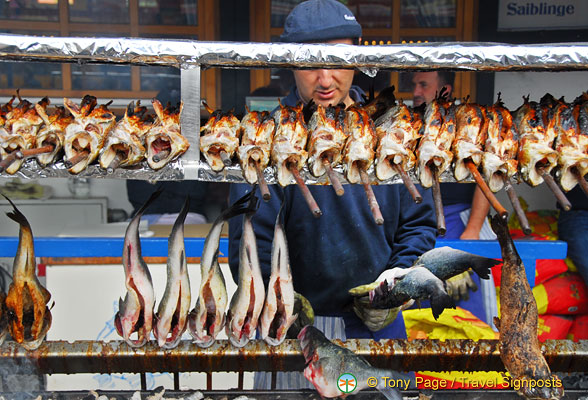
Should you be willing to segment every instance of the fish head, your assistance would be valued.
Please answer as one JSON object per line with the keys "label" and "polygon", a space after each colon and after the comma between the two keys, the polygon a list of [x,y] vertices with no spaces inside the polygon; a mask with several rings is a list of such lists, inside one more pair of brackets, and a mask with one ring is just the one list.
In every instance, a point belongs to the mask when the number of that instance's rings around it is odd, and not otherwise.
{"label": "fish head", "polygon": [[128,291],[124,300],[119,299],[119,311],[115,314],[114,323],[117,332],[125,341],[130,340],[132,333],[136,331],[136,324],[137,326],[141,314],[140,303],[136,292]]}

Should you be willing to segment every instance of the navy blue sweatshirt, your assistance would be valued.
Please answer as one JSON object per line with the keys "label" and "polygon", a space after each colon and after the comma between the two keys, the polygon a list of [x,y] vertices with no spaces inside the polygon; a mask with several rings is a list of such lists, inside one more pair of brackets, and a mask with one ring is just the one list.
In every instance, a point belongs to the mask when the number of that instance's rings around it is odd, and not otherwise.
{"label": "navy blue sweatshirt", "polygon": [[[431,191],[419,188],[424,200],[417,206],[403,184],[372,186],[385,221],[383,227],[375,224],[364,189],[361,185],[345,185],[345,195],[338,197],[331,186],[309,185],[310,191],[324,214],[319,218],[313,217],[297,185],[292,185],[282,188],[277,185],[270,185],[271,201],[261,202],[259,209],[252,220],[256,236],[260,261],[264,278],[267,284],[271,270],[271,247],[276,219],[281,203],[285,202],[283,214],[295,290],[305,296],[311,303],[317,315],[337,315],[348,310],[353,298],[347,293],[350,288],[374,281],[384,270],[395,267],[407,268],[424,252],[434,247],[436,238],[436,223]],[[234,277],[238,277],[239,245],[242,229],[242,217],[235,217],[229,222],[229,262]],[[230,204],[252,189],[247,184],[231,184]],[[288,105],[295,105],[297,101],[295,96],[290,95],[282,102]]]}

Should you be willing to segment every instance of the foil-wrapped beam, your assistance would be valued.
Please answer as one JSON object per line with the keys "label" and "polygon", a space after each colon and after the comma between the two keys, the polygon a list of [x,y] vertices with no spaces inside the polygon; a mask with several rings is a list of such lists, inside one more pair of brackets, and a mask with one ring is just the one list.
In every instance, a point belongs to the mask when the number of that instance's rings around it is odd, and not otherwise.
{"label": "foil-wrapped beam", "polygon": [[497,71],[514,70],[575,70],[588,68],[588,43],[558,43],[521,45],[511,44],[468,42],[451,42],[364,46],[321,44],[251,43],[125,38],[48,37],[1,34],[0,39],[0,60],[20,60],[127,64],[138,65],[162,65],[183,68],[193,65],[212,67],[253,68],[299,67],[310,68],[360,68],[367,72],[379,69],[399,69],[408,70],[433,68],[459,70]]}
{"label": "foil-wrapped beam", "polygon": [[[0,348],[0,364],[11,366],[11,373],[70,373],[179,372],[197,371],[204,372],[229,371],[303,371],[305,363],[297,340],[287,340],[279,346],[272,347],[259,340],[252,341],[242,348],[236,348],[226,340],[220,340],[205,350],[188,341],[183,341],[174,350],[162,350],[153,340],[143,347],[135,349],[120,341],[103,342],[93,341],[51,341],[43,343],[38,350],[28,352],[14,342],[5,342]],[[441,341],[437,340],[409,340],[396,339],[376,341],[365,339],[351,339],[344,342],[335,342],[366,358],[373,366],[402,371],[445,371],[450,370],[473,371],[503,371],[504,367],[499,356],[499,342],[495,340],[483,340],[477,341],[458,339]],[[549,340],[541,344],[542,351],[552,371],[584,371],[588,362],[588,341]]]}

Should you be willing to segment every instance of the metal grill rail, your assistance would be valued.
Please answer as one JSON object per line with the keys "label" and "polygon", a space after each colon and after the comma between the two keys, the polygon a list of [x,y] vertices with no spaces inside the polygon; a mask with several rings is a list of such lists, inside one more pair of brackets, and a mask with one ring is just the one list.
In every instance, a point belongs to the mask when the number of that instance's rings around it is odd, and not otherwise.
{"label": "metal grill rail", "polygon": [[[163,350],[153,341],[136,350],[121,341],[104,342],[92,341],[76,341],[71,343],[63,341],[48,341],[37,350],[29,352],[14,342],[7,342],[0,346],[0,363],[13,366],[12,373],[30,373],[32,368],[38,373],[79,373],[166,372],[271,371],[303,371],[304,360],[297,340],[287,340],[279,346],[271,347],[260,341],[254,341],[239,350],[225,340],[220,340],[208,349],[201,349],[189,341],[182,341],[178,347],[172,350]],[[344,342],[336,342],[364,357],[374,366],[396,370],[415,371],[427,370],[434,371],[460,370],[465,371],[503,371],[504,367],[500,359],[497,340],[483,340],[477,341],[457,339],[443,341],[435,340],[409,340],[393,339],[376,342],[368,339],[351,339]],[[550,340],[542,344],[542,350],[552,371],[568,372],[585,371],[588,364],[588,341]]]}

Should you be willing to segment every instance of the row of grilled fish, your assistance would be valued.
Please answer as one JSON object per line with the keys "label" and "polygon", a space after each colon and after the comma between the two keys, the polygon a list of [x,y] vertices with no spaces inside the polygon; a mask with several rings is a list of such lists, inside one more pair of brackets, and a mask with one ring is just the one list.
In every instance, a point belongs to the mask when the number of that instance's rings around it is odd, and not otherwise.
{"label": "row of grilled fish", "polygon": [[310,105],[291,107],[281,105],[272,117],[268,112],[249,111],[241,121],[231,112],[211,111],[211,117],[201,129],[200,149],[206,160],[214,171],[221,171],[236,152],[240,161],[245,179],[252,184],[258,182],[257,168],[264,170],[270,163],[275,167],[279,184],[283,186],[293,183],[289,165],[300,169],[307,163],[311,173],[318,177],[325,173],[325,164],[344,166],[346,179],[351,183],[359,182],[359,170],[369,168],[375,161],[375,175],[380,180],[389,179],[402,172],[417,168],[420,182],[424,187],[431,187],[433,179],[433,166],[440,175],[454,163],[454,174],[457,181],[465,180],[470,174],[464,163],[468,159],[481,168],[491,190],[496,192],[504,186],[504,177],[510,178],[520,169],[521,175],[528,184],[535,186],[543,182],[539,167],[549,172],[558,165],[557,176],[563,189],[570,190],[577,182],[574,167],[582,177],[588,173],[588,93],[583,94],[570,105],[547,94],[537,103],[524,98],[524,104],[513,113],[504,107],[500,99],[493,105],[488,107],[464,101],[459,105],[442,93],[425,107],[413,108],[395,100],[392,87],[381,92],[379,96],[365,106],[352,105],[346,109],[336,105],[327,107]]}
{"label": "row of grilled fish", "polygon": [[36,274],[36,261],[34,251],[33,233],[30,225],[25,216],[21,213],[10,199],[6,198],[14,209],[10,212],[6,213],[8,217],[20,225],[19,236],[19,242],[13,265],[13,276],[7,294],[0,288],[0,346],[9,332],[14,340],[28,350],[36,350],[44,340],[52,322],[52,315],[48,306],[51,296],[47,289],[41,285]]}
{"label": "row of grilled fish", "polygon": [[[188,208],[187,201],[180,213],[170,234],[166,290],[155,314],[155,298],[151,277],[147,266],[142,258],[138,230],[141,215],[160,192],[155,192],[134,217],[126,231],[123,255],[127,293],[124,300],[120,299],[115,321],[116,330],[130,346],[137,347],[144,345],[149,338],[152,329],[160,347],[169,348],[176,347],[187,328],[196,344],[204,348],[211,346],[224,328],[233,345],[241,347],[254,337],[258,328],[262,339],[271,345],[278,345],[285,339],[286,333],[297,317],[294,313],[294,293],[285,233],[279,215],[276,224],[272,250],[272,264],[267,296],[257,254],[256,241],[251,219],[257,208],[257,199],[252,191],[222,213],[215,221],[205,241],[201,262],[201,279],[198,299],[193,310],[189,311],[191,301],[190,289],[184,245],[183,224]],[[228,300],[225,282],[218,260],[220,236],[224,224],[231,218],[244,213],[243,234],[240,245],[240,260],[238,286],[225,315]]]}
{"label": "row of grilled fish", "polygon": [[[64,107],[58,106],[50,115],[47,110],[49,103],[48,98],[44,98],[33,106],[29,101],[19,98],[19,104],[13,107],[14,97],[0,108],[0,160],[6,160],[12,153],[17,154],[5,168],[7,173],[14,174],[20,169],[28,152],[36,157],[39,164],[44,167],[57,161],[64,152],[64,160],[69,171],[74,174],[79,173],[98,158],[102,168],[109,169],[134,166],[146,159],[148,164],[152,169],[157,170],[185,152],[190,145],[180,132],[180,116],[182,105],[175,107],[168,105],[165,109],[157,99],[152,100],[156,118],[148,112],[146,107],[130,102],[123,118],[117,122],[114,114],[108,110],[108,104],[97,105],[97,98],[86,94],[79,105],[64,97]],[[39,153],[34,149],[45,150]]]}

